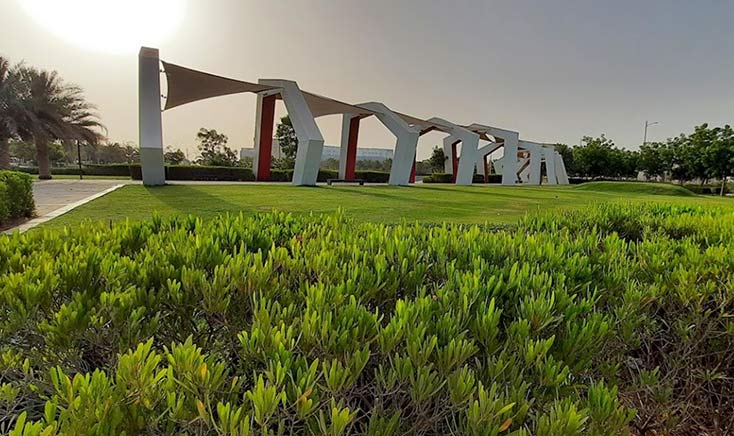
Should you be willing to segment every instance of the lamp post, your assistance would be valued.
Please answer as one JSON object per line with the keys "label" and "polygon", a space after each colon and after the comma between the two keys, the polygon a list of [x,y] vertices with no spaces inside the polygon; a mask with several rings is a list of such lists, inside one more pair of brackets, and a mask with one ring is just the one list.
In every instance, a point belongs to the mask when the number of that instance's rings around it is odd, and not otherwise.
{"label": "lamp post", "polygon": [[659,122],[648,122],[646,119],[645,124],[643,141],[643,145],[647,144],[646,143],[648,127],[654,125],[659,124]]}

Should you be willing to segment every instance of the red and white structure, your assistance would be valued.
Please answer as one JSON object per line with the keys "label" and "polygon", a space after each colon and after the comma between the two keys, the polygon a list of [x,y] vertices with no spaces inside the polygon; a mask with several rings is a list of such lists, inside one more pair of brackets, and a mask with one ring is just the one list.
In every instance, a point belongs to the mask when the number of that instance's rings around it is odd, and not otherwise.
{"label": "red and white structure", "polygon": [[[165,185],[162,132],[162,112],[181,105],[213,97],[246,92],[257,94],[254,171],[257,181],[270,180],[276,101],[283,101],[298,140],[298,146],[292,181],[293,185],[316,185],[324,142],[315,118],[327,115],[342,114],[342,126],[339,178],[353,181],[356,177],[356,161],[360,123],[366,117],[375,116],[396,138],[394,154],[389,180],[389,185],[406,185],[415,181],[415,164],[417,144],[421,136],[433,130],[447,134],[443,141],[444,152],[447,157],[445,172],[452,174],[456,185],[471,185],[475,172],[488,179],[490,168],[489,157],[499,149],[503,149],[503,158],[493,161],[492,169],[502,176],[502,185],[514,185],[518,183],[541,184],[541,164],[545,162],[548,184],[568,184],[568,179],[562,157],[549,145],[519,140],[518,132],[476,123],[464,126],[436,117],[427,120],[393,111],[383,103],[373,102],[353,105],[302,90],[295,81],[280,79],[261,79],[255,83],[223,77],[160,61],[158,49],[142,47],[139,56],[139,128],[142,172],[144,185]],[[161,108],[161,72],[165,73],[168,91],[163,108]]]}

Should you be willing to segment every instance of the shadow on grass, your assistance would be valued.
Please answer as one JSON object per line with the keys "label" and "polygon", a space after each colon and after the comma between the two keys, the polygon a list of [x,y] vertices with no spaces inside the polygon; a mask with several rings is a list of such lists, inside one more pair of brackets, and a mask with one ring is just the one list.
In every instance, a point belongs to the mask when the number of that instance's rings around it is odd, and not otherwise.
{"label": "shadow on grass", "polygon": [[195,185],[166,185],[168,186],[148,187],[144,188],[151,197],[175,210],[182,215],[195,214],[202,209],[212,212],[219,213],[244,211],[251,212],[257,210],[253,207],[249,208],[244,208],[242,204],[233,203],[223,199],[222,197],[213,195],[207,192],[199,186]]}
{"label": "shadow on grass", "polygon": [[[550,194],[554,191],[546,190],[542,191],[539,189],[524,187],[517,189],[519,187],[503,187],[499,189],[485,190],[482,185],[470,186],[463,186],[457,189],[453,186],[426,186],[420,187],[420,189],[445,193],[451,192],[479,196],[484,198],[491,197],[511,198],[512,199],[524,199],[537,201],[550,200],[554,200],[558,198],[558,193]],[[517,195],[521,191],[537,193],[540,195]],[[494,187],[498,187],[502,185],[495,185]]]}

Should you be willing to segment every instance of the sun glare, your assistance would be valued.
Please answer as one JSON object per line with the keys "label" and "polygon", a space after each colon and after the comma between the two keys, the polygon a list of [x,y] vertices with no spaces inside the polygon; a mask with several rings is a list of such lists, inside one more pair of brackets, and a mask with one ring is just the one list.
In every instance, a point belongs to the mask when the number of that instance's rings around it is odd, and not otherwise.
{"label": "sun glare", "polygon": [[25,10],[45,29],[68,42],[84,49],[116,54],[134,53],[141,45],[156,46],[171,37],[180,26],[185,14],[186,0],[18,0]]}

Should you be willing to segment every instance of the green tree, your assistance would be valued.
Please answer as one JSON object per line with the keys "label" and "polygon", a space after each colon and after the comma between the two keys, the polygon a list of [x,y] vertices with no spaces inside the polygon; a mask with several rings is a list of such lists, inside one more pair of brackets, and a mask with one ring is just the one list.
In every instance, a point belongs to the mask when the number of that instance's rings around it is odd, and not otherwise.
{"label": "green tree", "polygon": [[614,142],[603,135],[597,138],[586,136],[582,138],[582,145],[574,148],[574,157],[575,169],[579,175],[587,177],[601,177],[610,175],[610,169],[613,163],[612,151],[614,147]]}
{"label": "green tree", "polygon": [[200,156],[195,162],[200,165],[219,166],[237,166],[238,162],[236,153],[227,146],[228,138],[225,134],[220,134],[214,129],[201,128],[197,134],[196,138],[199,143],[198,148],[200,152]]}
{"label": "green tree", "polygon": [[186,157],[183,151],[179,149],[173,150],[169,148],[164,154],[164,161],[171,165],[180,165],[186,158]]}
{"label": "green tree", "polygon": [[706,183],[711,176],[707,156],[707,150],[715,140],[716,135],[714,131],[705,124],[700,126],[696,126],[693,133],[689,136],[681,135],[679,141],[683,141],[679,151],[678,162],[686,167],[687,180],[692,180],[697,179],[702,184]]}
{"label": "green tree", "polygon": [[21,162],[27,164],[37,165],[36,158],[36,153],[35,148],[32,142],[28,141],[15,140],[9,142],[10,155]]}
{"label": "green tree", "polygon": [[28,139],[30,135],[29,126],[31,119],[24,100],[27,96],[28,85],[22,79],[21,71],[22,65],[11,66],[9,60],[0,55],[0,169],[10,169],[10,140],[21,138]]}
{"label": "green tree", "polygon": [[294,128],[288,114],[280,119],[280,121],[276,128],[275,139],[277,140],[283,155],[278,164],[279,167],[289,169],[294,167],[298,146],[298,139]]}
{"label": "green tree", "polygon": [[[718,179],[721,183],[720,195],[724,195],[726,191],[726,183],[729,177],[734,175],[734,131],[729,124],[722,127],[717,127],[713,129],[714,140],[706,147],[704,157],[708,170],[710,176]],[[707,123],[697,127],[696,130],[709,128]]]}
{"label": "green tree", "polygon": [[35,144],[39,169],[39,179],[51,179],[50,164],[50,145],[53,141],[62,140],[82,141],[88,143],[96,143],[102,136],[98,131],[104,129],[94,111],[94,106],[87,102],[80,87],[64,83],[56,71],[42,71],[24,67],[19,69],[22,80],[27,84],[28,90],[24,103],[26,109],[30,115],[24,130],[31,132]]}
{"label": "green tree", "polygon": [[428,160],[428,161],[433,172],[443,172],[444,168],[445,162],[447,158],[444,153],[443,148],[439,146],[434,146],[431,157]]}
{"label": "green tree", "polygon": [[663,177],[670,165],[666,161],[666,157],[668,154],[665,149],[666,144],[659,142],[649,142],[640,146],[640,168],[648,178]]}
{"label": "green tree", "polygon": [[576,175],[574,164],[574,157],[573,148],[566,144],[558,143],[554,145],[555,150],[560,154],[563,160],[566,170],[569,175]]}

